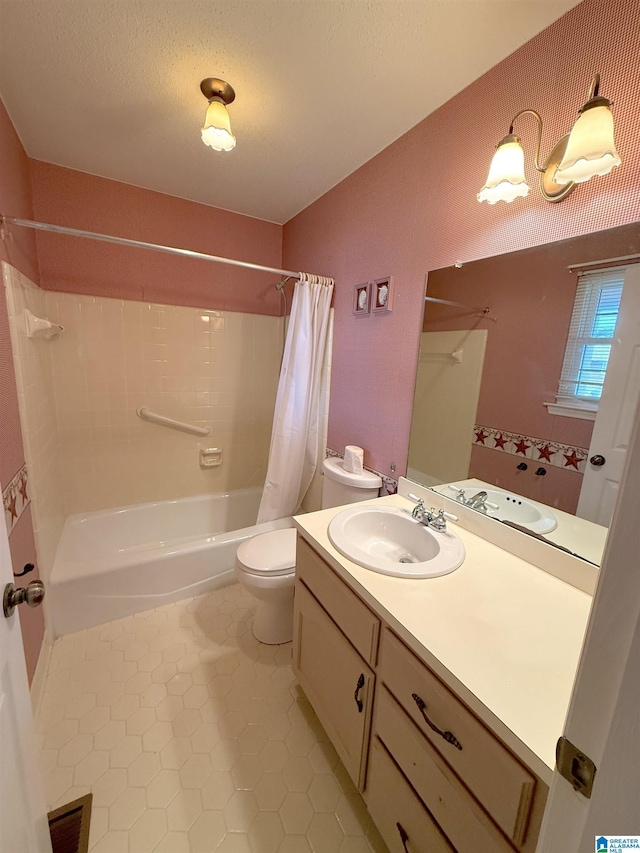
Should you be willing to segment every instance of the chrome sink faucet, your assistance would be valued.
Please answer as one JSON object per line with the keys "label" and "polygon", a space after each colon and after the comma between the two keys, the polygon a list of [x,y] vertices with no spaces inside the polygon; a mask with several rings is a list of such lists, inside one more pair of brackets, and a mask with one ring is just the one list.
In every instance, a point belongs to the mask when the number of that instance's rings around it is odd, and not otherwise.
{"label": "chrome sink faucet", "polygon": [[424,525],[433,529],[439,532],[446,532],[447,527],[446,524],[447,519],[454,521],[458,520],[457,516],[447,513],[441,509],[437,514],[434,506],[427,510],[422,499],[418,499],[416,506],[412,510],[412,517]]}
{"label": "chrome sink faucet", "polygon": [[486,490],[481,490],[468,499],[466,496],[465,490],[449,484],[448,488],[456,492],[454,500],[463,505],[485,513],[490,509],[499,509],[498,505],[488,501],[488,494]]}
{"label": "chrome sink faucet", "polygon": [[466,506],[485,512],[487,511],[487,503],[488,494],[485,490],[481,490],[470,498],[464,501]]}

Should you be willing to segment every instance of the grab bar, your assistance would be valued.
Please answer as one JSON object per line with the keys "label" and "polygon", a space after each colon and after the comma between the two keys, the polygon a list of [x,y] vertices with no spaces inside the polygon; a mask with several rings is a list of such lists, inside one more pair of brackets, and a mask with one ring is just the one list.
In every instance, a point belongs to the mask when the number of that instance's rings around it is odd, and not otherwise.
{"label": "grab bar", "polygon": [[202,436],[209,436],[213,429],[200,427],[186,423],[151,412],[145,407],[140,407],[136,410],[136,414],[142,419],[152,422],[182,430],[191,433]]}

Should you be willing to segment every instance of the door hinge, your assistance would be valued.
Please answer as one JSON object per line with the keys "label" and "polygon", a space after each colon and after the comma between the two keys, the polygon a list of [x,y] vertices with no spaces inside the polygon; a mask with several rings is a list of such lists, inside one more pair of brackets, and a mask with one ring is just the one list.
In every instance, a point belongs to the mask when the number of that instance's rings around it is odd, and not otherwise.
{"label": "door hinge", "polygon": [[585,797],[590,799],[597,769],[593,761],[562,735],[558,740],[556,747],[556,767],[561,775],[572,784],[573,788]]}

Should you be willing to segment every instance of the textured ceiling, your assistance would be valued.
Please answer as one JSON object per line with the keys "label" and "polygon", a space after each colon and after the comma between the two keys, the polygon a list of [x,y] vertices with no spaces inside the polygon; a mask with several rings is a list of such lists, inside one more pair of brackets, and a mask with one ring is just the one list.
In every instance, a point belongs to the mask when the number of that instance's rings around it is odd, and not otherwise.
{"label": "textured ceiling", "polygon": [[[573,0],[297,0],[108,0],[0,0],[0,94],[30,157],[272,221],[285,222],[558,17],[577,3]],[[207,104],[198,87],[202,77],[221,76],[233,85],[238,96],[229,109],[237,146],[233,153],[214,152],[203,145],[199,134]]]}

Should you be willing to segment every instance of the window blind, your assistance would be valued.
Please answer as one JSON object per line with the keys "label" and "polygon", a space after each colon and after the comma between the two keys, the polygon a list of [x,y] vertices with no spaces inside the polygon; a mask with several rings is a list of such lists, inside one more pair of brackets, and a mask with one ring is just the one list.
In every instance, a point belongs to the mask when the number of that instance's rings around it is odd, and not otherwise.
{"label": "window blind", "polygon": [[595,408],[601,396],[618,315],[624,280],[625,267],[582,274],[579,279],[557,397],[557,403],[569,403]]}

